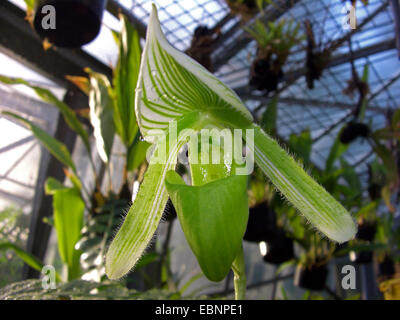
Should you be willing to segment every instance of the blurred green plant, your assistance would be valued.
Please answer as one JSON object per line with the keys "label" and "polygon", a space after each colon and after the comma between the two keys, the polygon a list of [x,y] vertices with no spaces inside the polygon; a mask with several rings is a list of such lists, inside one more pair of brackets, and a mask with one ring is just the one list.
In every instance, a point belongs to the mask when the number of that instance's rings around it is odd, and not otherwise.
{"label": "blurred green plant", "polygon": [[[66,184],[51,177],[46,182],[45,188],[46,194],[53,196],[53,205],[54,213],[52,223],[57,233],[58,250],[66,269],[64,280],[78,279],[83,273],[98,270],[98,280],[104,275],[104,267],[101,268],[107,242],[111,239],[112,233],[126,206],[130,201],[132,196],[127,177],[129,171],[139,180],[141,167],[145,165],[146,152],[149,144],[140,139],[134,111],[135,88],[138,76],[141,51],[138,34],[123,15],[120,16],[122,28],[120,33],[114,33],[119,49],[119,58],[115,69],[112,83],[103,75],[86,68],[87,77],[68,76],[67,78],[88,96],[89,111],[86,115],[92,126],[97,153],[104,164],[109,175],[109,184],[106,191],[101,191],[101,182],[97,174],[89,134],[82,118],[82,113],[78,114],[65,103],[61,101],[49,90],[33,85],[22,79],[0,76],[0,82],[11,85],[24,85],[32,89],[44,101],[57,108],[70,128],[80,137],[87,152],[87,158],[91,165],[95,187],[92,191],[83,180],[88,178],[83,177],[66,146],[31,121],[11,112],[1,112],[8,117],[12,117],[27,126],[47,150],[65,166],[65,172],[68,180]],[[111,172],[111,157],[115,135],[118,135],[125,148],[122,188],[118,190],[113,190]],[[25,255],[25,262],[37,269],[41,263]],[[13,247],[16,252],[22,254],[19,248]]]}

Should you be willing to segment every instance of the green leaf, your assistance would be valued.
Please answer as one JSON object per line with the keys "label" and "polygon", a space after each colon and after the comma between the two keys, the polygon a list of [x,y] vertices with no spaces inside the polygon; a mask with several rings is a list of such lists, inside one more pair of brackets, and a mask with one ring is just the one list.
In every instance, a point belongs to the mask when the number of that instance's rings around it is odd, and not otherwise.
{"label": "green leaf", "polygon": [[341,159],[341,163],[343,170],[344,168],[342,176],[348,184],[352,192],[352,194],[361,196],[362,192],[362,188],[361,183],[359,177],[354,168],[347,163],[344,159]]}
{"label": "green leaf", "polygon": [[35,6],[35,4],[37,0],[24,0],[25,4],[26,3],[28,11],[29,10],[33,10]]}
{"label": "green leaf", "polygon": [[289,142],[289,149],[292,151],[303,160],[305,164],[310,164],[310,159],[312,148],[312,139],[311,134],[309,130],[305,130],[299,135],[294,134],[290,135]]}
{"label": "green leaf", "polygon": [[399,129],[395,130],[389,127],[390,128],[384,128],[376,130],[372,135],[375,140],[384,140],[399,139],[400,141],[400,131]]}
{"label": "green leaf", "polygon": [[374,141],[376,142],[373,148],[377,155],[381,158],[387,172],[387,183],[390,185],[397,185],[398,183],[398,170],[396,160],[395,158],[389,149],[384,145],[379,143],[380,142]]}
{"label": "green leaf", "polygon": [[277,108],[278,104],[278,96],[274,96],[269,103],[265,111],[262,116],[261,123],[260,125],[263,130],[269,134],[274,135],[276,134],[276,125],[278,112]]}
{"label": "green leaf", "polygon": [[138,33],[129,22],[125,16],[121,15],[120,19],[122,23],[122,28],[119,41],[119,58],[117,66],[114,72],[114,83],[116,100],[114,118],[116,129],[127,149],[132,143],[137,131],[137,127],[134,107],[135,103],[135,89],[137,85],[141,55],[141,51]]}
{"label": "green leaf", "polygon": [[345,153],[350,145],[344,144],[342,144],[340,140],[340,134],[338,134],[334,141],[334,142],[331,148],[328,156],[326,162],[325,168],[325,172],[332,172],[334,169],[334,164],[337,159],[341,157],[341,155]]}
{"label": "green leaf", "polygon": [[66,104],[58,99],[51,91],[29,84],[30,83],[20,78],[14,79],[0,75],[0,82],[8,84],[22,84],[29,87],[33,89],[38,96],[45,102],[57,108],[63,116],[65,120],[69,127],[73,130],[81,137],[83,141],[85,146],[90,154],[91,147],[88,134],[84,128],[81,123],[77,118],[73,110]]}
{"label": "green leaf", "polygon": [[25,251],[25,250],[14,244],[9,242],[1,242],[0,245],[0,251],[3,250],[13,250],[17,255],[20,258],[28,265],[34,269],[38,271],[41,271],[44,265],[43,264],[40,260],[31,254]]}
{"label": "green leaf", "polygon": [[27,125],[38,140],[47,148],[50,153],[62,163],[66,166],[70,168],[76,173],[76,168],[74,164],[71,156],[66,146],[51,136],[45,131],[40,128],[31,122],[23,118],[16,114],[9,112],[1,112],[5,115],[7,115],[21,121]]}
{"label": "green leaf", "polygon": [[68,188],[63,183],[56,179],[52,177],[50,177],[46,180],[45,185],[45,193],[48,195],[53,195],[59,190],[65,189]]}
{"label": "green leaf", "polygon": [[200,186],[188,186],[176,172],[170,170],[166,177],[166,187],[176,210],[185,236],[198,261],[203,272],[207,278],[213,281],[221,281],[228,273],[234,260],[238,254],[241,247],[242,239],[245,232],[248,218],[247,189],[247,176],[232,176],[214,181]]}
{"label": "green leaf", "polygon": [[146,154],[148,149],[151,145],[149,143],[145,141],[141,141],[138,134],[135,139],[134,141],[128,150],[127,165],[127,169],[128,171],[132,171],[139,167],[140,164],[143,163],[146,158]]}
{"label": "green leaf", "polygon": [[90,116],[90,120],[94,130],[93,134],[95,138],[97,150],[101,159],[105,162],[109,161],[113,143],[115,130],[114,119],[114,102],[111,84],[109,82],[106,76],[89,70],[90,81],[89,98]]}
{"label": "green leaf", "polygon": [[[61,258],[68,267],[68,279],[70,280],[79,277],[80,273],[80,264],[79,259],[81,252],[75,249],[75,245],[81,237],[81,230],[83,226],[83,222],[85,206],[84,202],[81,197],[79,190],[75,188],[66,188],[60,189],[58,184],[53,191],[54,193],[53,197],[54,223],[57,234],[58,247]],[[53,185],[54,188],[54,181],[52,181]]]}

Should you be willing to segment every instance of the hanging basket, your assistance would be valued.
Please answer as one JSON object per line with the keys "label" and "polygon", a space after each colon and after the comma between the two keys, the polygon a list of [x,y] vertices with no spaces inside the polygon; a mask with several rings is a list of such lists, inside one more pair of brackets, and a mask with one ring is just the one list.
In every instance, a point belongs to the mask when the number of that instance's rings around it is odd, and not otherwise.
{"label": "hanging basket", "polygon": [[267,263],[278,265],[294,258],[293,240],[286,236],[283,230],[278,230],[277,234],[271,241],[267,241],[266,245],[267,247],[267,253],[263,256],[263,260]]}
{"label": "hanging basket", "polygon": [[379,288],[381,292],[383,292],[385,301],[386,300],[400,300],[400,275],[397,276],[399,277],[389,280],[380,283]]}
{"label": "hanging basket", "polygon": [[320,266],[314,265],[307,267],[300,265],[298,265],[296,269],[294,280],[294,284],[297,286],[307,290],[315,290],[319,291],[325,289],[326,282],[328,274],[328,270],[325,264]]}
{"label": "hanging basket", "polygon": [[90,42],[96,38],[100,30],[102,21],[103,12],[106,5],[106,0],[39,0],[36,7],[34,21],[34,27],[36,31],[42,38],[59,47],[77,48]]}
{"label": "hanging basket", "polygon": [[355,263],[358,264],[367,264],[372,263],[373,257],[373,252],[371,251],[363,251],[359,252],[351,251],[349,254],[350,260]]}
{"label": "hanging basket", "polygon": [[249,209],[249,217],[245,234],[243,238],[246,241],[258,243],[262,241],[268,241],[273,238],[276,227],[276,220],[275,213],[271,210],[270,210],[265,202],[263,202]]}

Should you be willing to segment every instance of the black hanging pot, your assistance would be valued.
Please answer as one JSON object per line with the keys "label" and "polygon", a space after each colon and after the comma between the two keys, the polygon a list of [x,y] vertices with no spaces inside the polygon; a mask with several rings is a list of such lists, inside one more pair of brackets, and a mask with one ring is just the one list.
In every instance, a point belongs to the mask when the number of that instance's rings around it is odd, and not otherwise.
{"label": "black hanging pot", "polygon": [[376,222],[369,222],[365,221],[361,223],[360,223],[358,227],[358,231],[356,235],[356,238],[360,240],[369,241],[373,241],[376,231]]}
{"label": "black hanging pot", "polygon": [[383,262],[379,263],[379,267],[378,265],[379,271],[379,275],[382,276],[389,277],[395,274],[395,268],[394,261],[387,255],[385,255]]}
{"label": "black hanging pot", "polygon": [[372,262],[373,258],[373,252],[371,251],[363,251],[359,252],[351,251],[350,254],[350,260],[355,263],[358,264],[368,264]]}
{"label": "black hanging pot", "polygon": [[320,266],[314,265],[307,267],[300,265],[297,266],[294,279],[294,284],[297,286],[307,290],[318,290],[316,291],[324,290],[326,286],[326,282],[328,274],[328,270],[326,264]]}
{"label": "black hanging pot", "polygon": [[274,237],[273,233],[275,229],[276,224],[275,213],[271,210],[270,210],[265,202],[263,202],[249,209],[249,217],[247,226],[245,234],[243,238],[246,241],[258,243],[262,241],[268,241]]}
{"label": "black hanging pot", "polygon": [[341,132],[339,137],[341,142],[344,144],[348,144],[352,142],[356,139],[360,137],[363,138],[367,138],[370,134],[370,130],[368,126],[362,123],[357,122],[353,121],[350,121],[343,129]]}
{"label": "black hanging pot", "polygon": [[278,265],[294,258],[293,240],[286,236],[283,230],[278,229],[275,233],[275,236],[271,240],[266,242],[266,253],[263,257],[263,260],[267,263]]}
{"label": "black hanging pot", "polygon": [[101,27],[103,12],[106,5],[106,0],[39,0],[36,7],[34,21],[34,27],[36,31],[42,38],[46,38],[51,43],[59,47],[77,48],[90,42],[95,39],[99,32]]}
{"label": "black hanging pot", "polygon": [[[373,241],[376,231],[376,222],[372,222],[364,221],[363,222],[359,224],[358,231],[356,235],[356,239],[369,242]],[[350,260],[355,263],[358,264],[368,264],[372,262],[373,258],[373,252],[371,251],[362,251],[358,252],[352,251],[350,253]]]}

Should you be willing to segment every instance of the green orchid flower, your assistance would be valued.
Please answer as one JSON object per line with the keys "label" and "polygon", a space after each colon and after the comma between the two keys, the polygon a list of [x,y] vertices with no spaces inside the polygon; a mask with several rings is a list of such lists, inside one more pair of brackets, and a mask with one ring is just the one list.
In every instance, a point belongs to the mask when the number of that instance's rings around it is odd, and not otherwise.
{"label": "green orchid flower", "polygon": [[[162,32],[154,4],[147,31],[146,42],[142,56],[140,70],[136,92],[135,109],[137,121],[143,138],[154,145],[148,168],[142,184],[126,217],[109,248],[106,257],[106,273],[111,280],[121,278],[133,268],[152,239],[160,221],[169,196],[175,207],[186,238],[197,259],[204,274],[212,281],[221,281],[232,267],[235,275],[236,298],[244,298],[245,278],[242,240],[246,227],[248,216],[247,191],[247,174],[251,173],[248,164],[253,159],[285,197],[322,233],[334,241],[343,242],[355,237],[356,227],[352,218],[345,208],[308,175],[299,164],[254,122],[250,113],[236,94],[199,64],[170,45]],[[187,185],[175,171],[179,151],[187,142],[189,147],[189,162],[192,185]],[[211,139],[206,133],[213,132],[227,137],[221,144],[219,139]],[[246,157],[242,157],[241,144],[244,140],[247,148]],[[219,162],[213,160],[214,150],[218,155]],[[208,145],[212,151],[203,147]]]}

